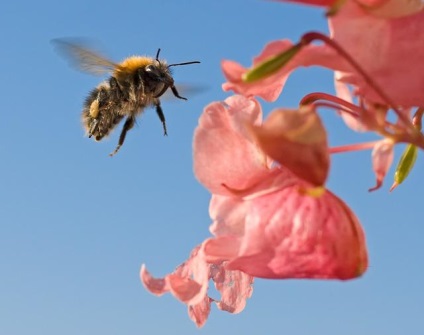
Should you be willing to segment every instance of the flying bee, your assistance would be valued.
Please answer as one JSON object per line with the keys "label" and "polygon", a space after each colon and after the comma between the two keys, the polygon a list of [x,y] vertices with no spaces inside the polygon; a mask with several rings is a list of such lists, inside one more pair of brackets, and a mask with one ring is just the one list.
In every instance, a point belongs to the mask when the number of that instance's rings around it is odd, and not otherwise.
{"label": "flying bee", "polygon": [[82,114],[82,122],[89,138],[93,137],[96,141],[100,141],[112,131],[124,117],[126,118],[116,148],[109,156],[115,155],[123,144],[127,133],[134,125],[137,117],[148,107],[154,107],[163,127],[164,136],[167,135],[166,121],[159,98],[170,88],[176,98],[188,100],[178,94],[170,68],[176,66],[200,63],[199,61],[192,61],[180,63],[167,64],[165,60],[159,59],[160,49],[158,50],[155,58],[143,56],[133,56],[125,59],[120,63],[116,63],[81,45],[62,40],[54,40],[53,43],[57,46],[58,50],[78,66],[81,70],[94,74],[110,73],[111,75],[108,79],[102,82],[90,92],[84,103]]}

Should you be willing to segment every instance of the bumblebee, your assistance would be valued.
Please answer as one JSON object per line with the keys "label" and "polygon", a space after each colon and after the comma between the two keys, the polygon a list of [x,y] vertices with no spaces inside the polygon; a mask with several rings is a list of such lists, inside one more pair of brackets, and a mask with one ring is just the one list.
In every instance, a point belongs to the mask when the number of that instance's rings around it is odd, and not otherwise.
{"label": "bumblebee", "polygon": [[95,74],[111,73],[108,79],[102,82],[90,92],[84,103],[82,114],[82,122],[88,136],[98,141],[109,135],[122,119],[126,117],[116,148],[109,156],[115,155],[124,143],[127,132],[134,126],[137,117],[148,107],[154,107],[162,124],[164,135],[167,135],[166,121],[159,98],[170,88],[176,98],[188,100],[178,94],[170,68],[176,66],[200,63],[199,61],[194,61],[171,64],[167,64],[165,60],[159,59],[160,49],[158,50],[155,58],[142,56],[133,56],[125,59],[120,63],[116,63],[109,60],[90,49],[78,44],[63,40],[55,40],[53,41],[59,52],[77,65],[83,71]]}

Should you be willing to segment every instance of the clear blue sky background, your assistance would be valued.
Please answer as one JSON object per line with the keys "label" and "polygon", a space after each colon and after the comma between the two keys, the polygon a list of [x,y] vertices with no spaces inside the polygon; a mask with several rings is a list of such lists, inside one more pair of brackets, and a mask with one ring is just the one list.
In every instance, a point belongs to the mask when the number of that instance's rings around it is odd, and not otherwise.
{"label": "clear blue sky background", "polygon": [[[0,192],[0,335],[223,334],[323,334],[327,335],[374,334],[423,334],[424,295],[422,194],[423,186],[421,158],[409,179],[395,193],[389,194],[390,177],[381,191],[370,194],[366,190],[375,184],[368,152],[334,156],[329,187],[354,209],[366,230],[371,266],[361,279],[348,282],[326,281],[256,280],[252,297],[241,315],[231,315],[213,308],[207,325],[199,331],[187,316],[186,307],[169,295],[158,298],[145,291],[139,280],[139,267],[144,262],[155,276],[162,276],[186,259],[191,249],[209,235],[208,193],[195,179],[192,172],[192,135],[204,106],[229,95],[221,90],[223,78],[220,68],[221,59],[235,59],[247,66],[268,41],[285,37],[296,39],[308,30],[327,31],[322,9],[255,0],[211,1],[8,1],[2,4],[0,26],[0,114],[0,153],[1,157]],[[117,156],[111,158],[107,155],[115,147],[119,131],[99,144],[85,137],[80,124],[80,111],[85,95],[103,79],[75,71],[51,48],[50,39],[70,36],[88,37],[100,42],[106,54],[116,61],[135,53],[154,55],[158,47],[170,62],[201,60],[203,64],[175,68],[175,81],[206,87],[204,91],[193,96],[186,102],[172,99],[163,103],[170,135],[165,138],[155,112],[147,110]],[[276,104],[262,104],[266,114],[275,106],[295,106],[304,94],[315,91],[333,92],[332,74],[326,70],[310,68],[297,71],[288,81],[287,88]],[[370,139],[351,133],[333,112],[322,111],[333,145]]]}

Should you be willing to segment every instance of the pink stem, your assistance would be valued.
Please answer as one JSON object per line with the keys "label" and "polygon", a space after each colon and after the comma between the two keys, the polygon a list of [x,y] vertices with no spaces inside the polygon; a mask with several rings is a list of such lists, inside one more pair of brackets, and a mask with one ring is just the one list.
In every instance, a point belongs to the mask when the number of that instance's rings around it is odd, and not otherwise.
{"label": "pink stem", "polygon": [[334,147],[329,149],[330,154],[334,154],[346,152],[357,151],[371,149],[380,141],[373,141],[371,142],[367,142],[363,143],[340,146]]}
{"label": "pink stem", "polygon": [[[300,104],[307,104],[314,103],[315,106],[319,107],[321,106],[335,109],[336,110],[340,110],[349,114],[355,117],[359,117],[365,107],[360,107],[344,100],[335,96],[324,93],[319,92],[315,92],[307,95],[302,99]],[[385,126],[395,131],[397,126],[385,120]],[[384,129],[377,130],[384,136],[391,136],[392,134],[388,132]],[[331,103],[315,102],[315,101],[319,100],[322,99],[330,102]]]}
{"label": "pink stem", "polygon": [[[319,92],[315,92],[313,93],[307,94],[307,95],[303,97],[300,103],[302,105],[311,103],[317,100],[323,100],[335,103],[335,104],[346,107],[347,108],[342,110],[349,110],[349,113],[358,116],[360,115],[362,111],[361,108],[349,102],[335,96],[325,93]],[[337,109],[342,109],[338,107],[337,107]]]}

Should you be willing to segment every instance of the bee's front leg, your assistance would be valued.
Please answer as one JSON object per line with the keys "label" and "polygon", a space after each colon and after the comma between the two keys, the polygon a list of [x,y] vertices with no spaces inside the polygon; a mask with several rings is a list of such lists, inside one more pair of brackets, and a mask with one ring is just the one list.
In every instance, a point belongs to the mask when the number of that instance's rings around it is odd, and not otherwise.
{"label": "bee's front leg", "polygon": [[162,123],[164,134],[164,136],[167,136],[167,130],[165,116],[161,107],[159,99],[157,99],[154,105],[155,105],[156,111],[159,118]]}

